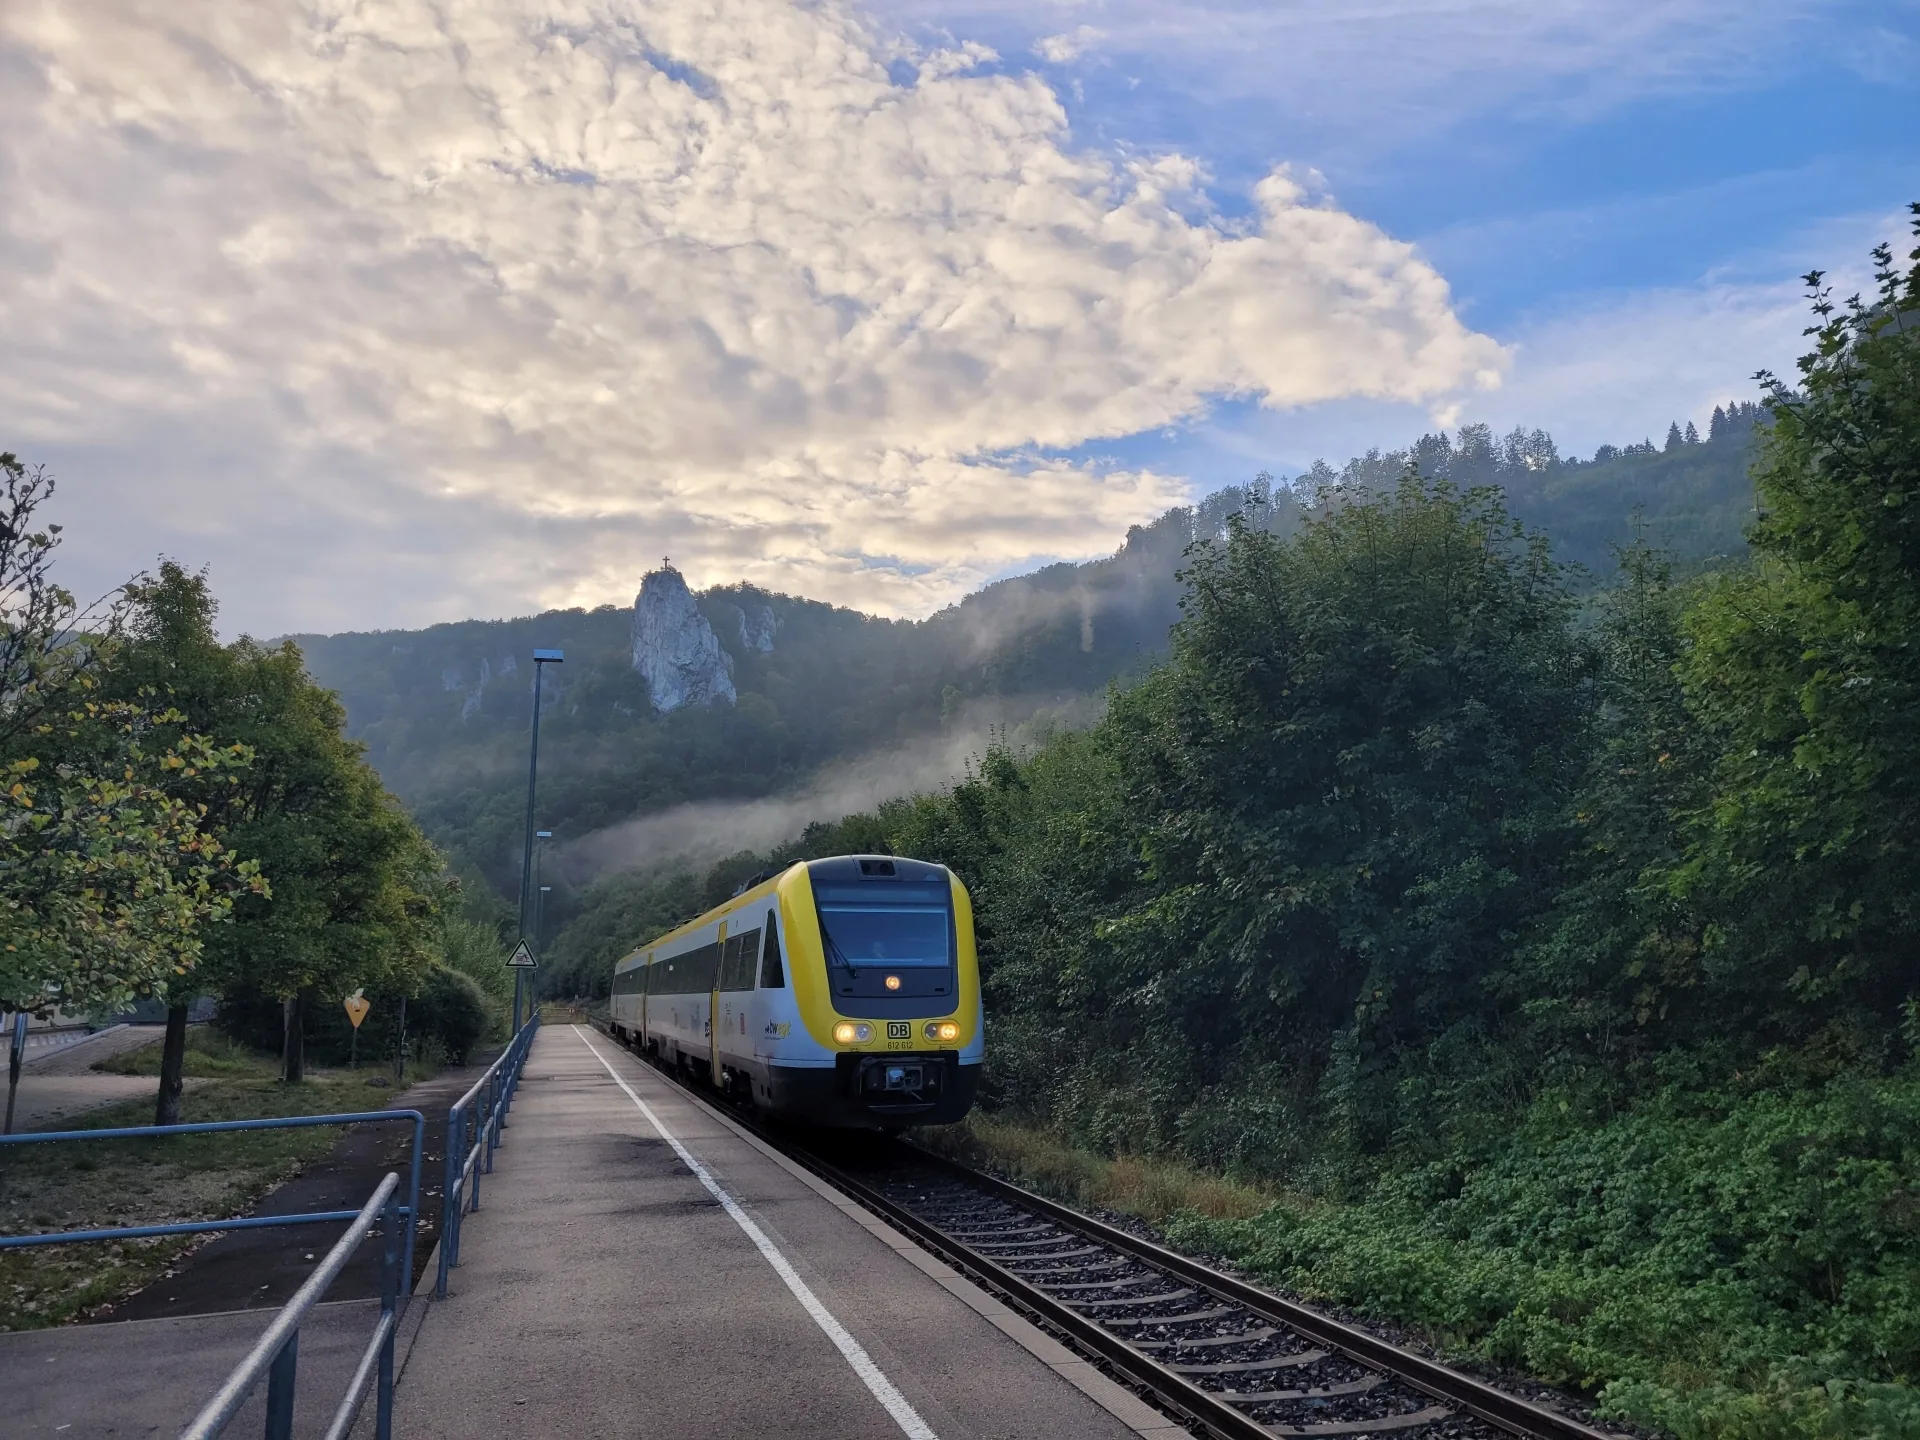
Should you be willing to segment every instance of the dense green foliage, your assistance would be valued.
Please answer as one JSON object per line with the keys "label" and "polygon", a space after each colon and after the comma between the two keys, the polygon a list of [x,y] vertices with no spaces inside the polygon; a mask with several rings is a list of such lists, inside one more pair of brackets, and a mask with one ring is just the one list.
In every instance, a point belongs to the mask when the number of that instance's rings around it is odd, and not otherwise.
{"label": "dense green foliage", "polygon": [[1613,1413],[1684,1436],[1910,1436],[1920,1432],[1920,1398],[1910,1384],[1920,1347],[1920,1257],[1913,1185],[1920,1162],[1920,1072],[1889,1077],[1849,1070],[1824,1079],[1763,1073],[1715,1083],[1699,1075],[1674,1076],[1623,1114],[1596,1113],[1549,1091],[1515,1122],[1512,1134],[1393,1172],[1352,1205],[1289,1201],[1250,1222],[1189,1220],[1174,1227],[1179,1240],[1257,1267],[1305,1295],[1418,1324],[1456,1348],[1573,1388],[1602,1388]]}

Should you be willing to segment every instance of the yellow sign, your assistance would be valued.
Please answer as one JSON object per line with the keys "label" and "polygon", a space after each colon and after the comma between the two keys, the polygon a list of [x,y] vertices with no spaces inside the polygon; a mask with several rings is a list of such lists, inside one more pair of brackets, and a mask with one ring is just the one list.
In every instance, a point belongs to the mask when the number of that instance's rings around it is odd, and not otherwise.
{"label": "yellow sign", "polygon": [[344,1007],[351,1024],[356,1032],[370,1010],[370,1002],[365,999],[362,992],[358,991],[344,1000]]}

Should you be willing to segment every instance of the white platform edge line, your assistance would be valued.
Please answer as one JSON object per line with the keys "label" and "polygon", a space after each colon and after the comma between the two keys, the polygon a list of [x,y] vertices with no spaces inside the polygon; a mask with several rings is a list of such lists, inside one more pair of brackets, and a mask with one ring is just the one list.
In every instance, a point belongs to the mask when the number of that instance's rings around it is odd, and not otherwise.
{"label": "white platform edge line", "polygon": [[910,1264],[937,1281],[954,1296],[1143,1440],[1190,1440],[1191,1432],[1153,1409],[1140,1398],[982,1289],[979,1285],[749,1131],[718,1110],[712,1117],[743,1143],[767,1158]]}
{"label": "white platform edge line", "polygon": [[939,1440],[936,1434],[858,1342],[816,1296],[779,1249],[726,1190],[719,1185],[705,1167],[663,1123],[654,1111],[632,1088],[576,1024],[571,1029],[674,1152],[741,1229],[909,1440]]}

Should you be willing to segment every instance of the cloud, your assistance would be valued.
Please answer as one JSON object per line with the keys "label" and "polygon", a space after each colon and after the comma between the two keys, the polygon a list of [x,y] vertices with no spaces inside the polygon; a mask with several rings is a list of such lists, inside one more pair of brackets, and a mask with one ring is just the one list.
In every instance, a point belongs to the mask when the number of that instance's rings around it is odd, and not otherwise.
{"label": "cloud", "polygon": [[1051,64],[1067,64],[1081,57],[1101,38],[1102,32],[1090,26],[1082,25],[1072,32],[1045,36],[1034,43],[1033,52]]}
{"label": "cloud", "polygon": [[1504,352],[1458,321],[1444,280],[1410,248],[1274,171],[1247,222],[1215,219],[1193,160],[1080,152],[1055,94],[1036,76],[992,73],[983,45],[912,46],[838,0],[560,0],[443,5],[312,0],[188,8],[153,0],[16,0],[0,17],[0,318],[8,445],[53,459],[86,512],[72,549],[105,580],[163,548],[213,569],[231,621],[261,631],[404,623],[626,597],[652,557],[670,552],[696,585],[737,578],[893,613],[922,613],[1028,557],[1089,555],[1182,494],[1163,474],[1003,458],[1161,426],[1229,395],[1283,408],[1354,395],[1419,402],[1498,379]]}

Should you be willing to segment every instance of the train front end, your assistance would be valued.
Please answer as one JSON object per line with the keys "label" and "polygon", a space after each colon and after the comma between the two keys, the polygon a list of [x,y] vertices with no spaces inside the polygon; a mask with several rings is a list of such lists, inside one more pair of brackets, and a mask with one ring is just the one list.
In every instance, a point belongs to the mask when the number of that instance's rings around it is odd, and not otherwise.
{"label": "train front end", "polygon": [[970,900],[964,886],[943,866],[892,856],[845,856],[793,866],[777,883],[799,1024],[768,1059],[761,1104],[771,1111],[818,1124],[890,1129],[957,1121],[972,1108],[984,1055],[984,1025]]}

